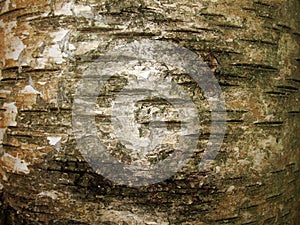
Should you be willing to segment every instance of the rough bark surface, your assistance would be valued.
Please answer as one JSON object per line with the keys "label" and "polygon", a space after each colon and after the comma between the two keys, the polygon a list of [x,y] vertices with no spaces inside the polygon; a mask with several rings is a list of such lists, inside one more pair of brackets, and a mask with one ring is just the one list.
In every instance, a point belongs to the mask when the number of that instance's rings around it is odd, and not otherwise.
{"label": "rough bark surface", "polygon": [[[86,0],[66,1],[0,0],[0,129],[1,151],[0,166],[2,197],[0,221],[4,224],[208,224],[299,224],[300,109],[300,64],[299,44],[300,40],[299,16],[300,4],[298,0],[205,0],[201,1],[153,0]],[[212,165],[200,174],[197,169],[209,132],[209,108],[203,103],[203,95],[193,82],[182,74],[173,72],[174,80],[188,91],[198,107],[203,131],[199,138],[199,146],[189,164],[166,181],[146,187],[132,188],[114,184],[93,171],[78,151],[72,128],[72,105],[77,83],[89,63],[115,46],[142,39],[161,40],[176,43],[189,49],[201,56],[215,74],[223,90],[227,109],[227,132],[222,148]],[[130,161],[116,140],[110,139],[109,116],[103,116],[96,119],[101,134],[109,140],[114,155],[125,162]],[[98,99],[99,107],[104,111],[111,106],[114,96],[125,84],[121,78],[115,77]],[[143,103],[149,109],[162,103],[150,100]]]}

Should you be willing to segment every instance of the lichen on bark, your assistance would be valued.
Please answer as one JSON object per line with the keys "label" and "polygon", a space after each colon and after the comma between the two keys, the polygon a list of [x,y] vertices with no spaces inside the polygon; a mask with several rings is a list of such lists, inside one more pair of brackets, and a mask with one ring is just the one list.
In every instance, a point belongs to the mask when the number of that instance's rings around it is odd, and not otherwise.
{"label": "lichen on bark", "polygon": [[[0,221],[4,224],[293,224],[299,224],[299,148],[300,124],[299,99],[300,95],[299,60],[300,29],[299,24],[299,0],[242,0],[238,2],[231,0],[176,1],[132,0],[110,1],[106,0],[64,1],[0,0],[0,140],[1,150],[0,163],[2,208]],[[190,162],[173,176],[163,182],[143,187],[129,187],[115,184],[95,172],[84,159],[78,148],[72,127],[72,107],[77,85],[87,67],[96,59],[118,46],[142,39],[157,40],[175,43],[192,51],[204,60],[216,77],[222,89],[226,103],[227,127],[225,139],[216,158],[207,170],[200,173],[197,169],[210,133],[210,111],[203,93],[183,71],[163,70],[163,66],[157,68],[162,74],[167,73],[179,85],[189,93],[198,110],[201,129],[197,147]],[[96,110],[103,112],[109,111],[117,95],[129,82],[118,74],[112,77],[98,97]],[[110,116],[100,115],[95,118],[99,131],[111,146],[113,155],[127,163],[131,160],[125,147],[110,137],[112,130]],[[136,119],[144,125],[143,135],[147,135],[147,122],[151,113],[166,111],[172,115],[172,107],[168,107],[159,100],[150,98],[137,103]],[[154,162],[165,157],[170,153],[162,148],[152,158]],[[177,129],[178,124],[172,116],[168,129]]]}

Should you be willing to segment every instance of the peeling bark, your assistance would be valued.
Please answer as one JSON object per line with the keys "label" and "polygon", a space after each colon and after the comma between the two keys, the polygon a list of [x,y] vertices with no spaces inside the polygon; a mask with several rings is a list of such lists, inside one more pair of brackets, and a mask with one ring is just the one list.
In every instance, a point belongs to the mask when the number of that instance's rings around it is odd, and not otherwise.
{"label": "peeling bark", "polygon": [[[299,187],[300,107],[299,47],[300,39],[299,16],[299,0],[242,0],[238,2],[232,0],[174,1],[134,0],[40,1],[0,0],[0,146],[1,200],[0,223],[5,224],[196,224],[299,224],[300,218]],[[85,161],[77,147],[72,127],[72,107],[77,84],[86,68],[91,62],[117,46],[141,39],[159,40],[171,42],[187,48],[202,57],[219,81],[226,101],[227,119],[227,132],[220,152],[208,169],[200,173],[197,168],[210,133],[210,111],[201,91],[189,77],[179,71],[169,71],[175,82],[189,93],[199,112],[202,130],[199,139],[199,144],[189,164],[169,179],[158,184],[138,188],[116,185],[95,172]],[[125,80],[115,75],[108,83],[98,97],[99,108],[104,112],[110,108],[118,92],[127,84]],[[113,148],[111,153],[121,161],[130,162],[122,146],[108,135],[111,131],[109,116],[101,115],[95,119],[99,130]],[[155,107],[162,108],[168,112],[173,111],[157,100],[148,99],[138,105],[150,111]],[[139,111],[140,121],[146,129],[148,122],[145,111]],[[168,129],[176,129],[178,122],[170,120]],[[161,151],[155,160],[163,158],[168,152]]]}

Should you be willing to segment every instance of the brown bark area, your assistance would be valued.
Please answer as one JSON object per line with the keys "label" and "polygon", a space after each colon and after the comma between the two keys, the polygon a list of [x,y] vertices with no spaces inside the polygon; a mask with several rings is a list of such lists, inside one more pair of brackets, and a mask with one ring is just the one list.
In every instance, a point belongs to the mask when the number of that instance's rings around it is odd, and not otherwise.
{"label": "brown bark area", "polygon": [[[300,65],[299,45],[300,41],[299,14],[299,1],[277,0],[270,1],[242,0],[238,2],[232,0],[204,1],[134,1],[128,0],[116,1],[94,0],[69,2],[5,0],[0,2],[0,106],[0,133],[3,137],[0,164],[3,206],[2,224],[296,224],[300,224],[299,212],[300,114],[299,109]],[[76,85],[84,69],[91,61],[117,45],[141,39],[163,40],[176,43],[189,49],[201,56],[213,71],[221,85],[226,102],[228,116],[226,137],[217,158],[207,171],[199,173],[195,167],[199,161],[209,133],[209,124],[203,123],[203,132],[199,139],[199,147],[189,165],[164,182],[147,187],[133,188],[115,185],[94,172],[84,160],[77,148],[72,129],[71,111]],[[192,89],[196,103],[202,95],[191,82],[180,82],[183,87]],[[107,108],[113,97],[104,95],[99,97],[99,104]],[[49,138],[61,138],[56,146],[49,144]],[[100,118],[98,122],[101,128],[107,124],[107,118]],[[208,113],[209,109],[204,106],[202,114]]]}

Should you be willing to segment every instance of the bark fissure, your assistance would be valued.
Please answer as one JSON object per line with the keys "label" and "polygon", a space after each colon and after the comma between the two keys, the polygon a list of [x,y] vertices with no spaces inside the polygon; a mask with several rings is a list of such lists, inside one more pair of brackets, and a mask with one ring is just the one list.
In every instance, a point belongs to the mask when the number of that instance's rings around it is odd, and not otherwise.
{"label": "bark fissure", "polygon": [[[26,3],[17,0],[1,1],[0,20],[0,96],[1,138],[0,171],[3,187],[4,216],[0,221],[7,225],[24,224],[178,224],[296,224],[299,217],[299,134],[299,19],[297,15],[299,4],[296,0],[257,1],[243,0],[238,3],[232,0],[206,1],[133,1],[129,0],[113,1],[30,1]],[[222,147],[210,167],[200,173],[198,169],[210,136],[215,140],[222,135],[217,131],[210,131],[211,113],[203,92],[186,74],[157,66],[166,79],[170,78],[187,92],[198,110],[201,128],[199,134],[188,134],[198,138],[197,147],[188,164],[166,181],[148,187],[132,188],[114,184],[95,172],[86,162],[78,149],[72,128],[72,107],[77,83],[88,65],[116,46],[125,45],[132,41],[142,39],[160,40],[175,43],[191,50],[203,58],[219,82],[226,102],[227,119],[215,122],[219,124],[228,123]],[[113,130],[110,109],[117,96],[127,84],[121,76],[115,75],[100,93],[97,99],[97,113],[95,120],[99,135],[111,154],[120,160],[132,163],[131,152],[112,136]],[[136,119],[141,127],[140,136],[148,132],[152,109],[162,110],[162,100],[146,99],[136,103]],[[180,119],[151,120],[155,128],[177,129],[186,124]],[[152,163],[165,158],[171,153],[181,154],[180,152],[162,148],[148,160]],[[146,88],[132,88],[122,92],[128,95],[139,94],[150,91]],[[175,99],[177,105],[182,99]]]}

